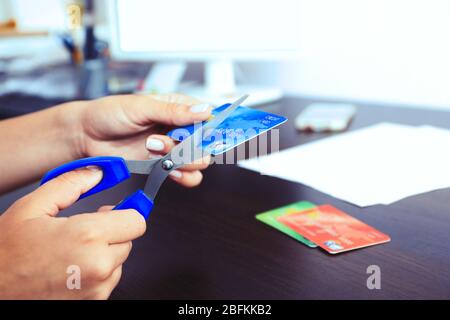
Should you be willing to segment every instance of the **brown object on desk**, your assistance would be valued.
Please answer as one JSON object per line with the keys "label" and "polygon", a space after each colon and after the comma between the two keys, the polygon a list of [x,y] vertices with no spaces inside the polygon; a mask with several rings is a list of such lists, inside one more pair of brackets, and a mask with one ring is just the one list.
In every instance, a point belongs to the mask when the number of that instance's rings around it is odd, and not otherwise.
{"label": "brown object on desk", "polygon": [[48,35],[48,31],[21,31],[17,29],[17,24],[15,20],[14,19],[10,19],[5,22],[0,22],[0,37],[15,37],[36,36],[43,36]]}
{"label": "brown object on desk", "polygon": [[17,25],[15,20],[14,19],[10,19],[4,22],[0,22],[0,31],[9,30],[15,30]]}
{"label": "brown object on desk", "polygon": [[[305,186],[248,171],[233,165],[218,165],[206,170],[203,184],[199,188],[185,189],[169,181],[162,187],[149,220],[146,234],[134,242],[131,254],[124,266],[122,280],[112,295],[113,299],[364,299],[450,299],[450,204],[450,188],[405,199],[388,206],[379,205],[366,208],[357,207]],[[390,235],[393,239],[390,243],[336,256],[330,256],[320,250],[308,248],[256,220],[255,214],[300,200],[307,200],[318,204],[327,203],[335,206]],[[424,110],[359,104],[358,112],[351,125],[350,130],[385,121],[417,125],[428,124],[450,128],[450,112]],[[146,177],[133,177],[130,181],[114,189],[79,202],[65,213],[90,212],[105,204],[114,204],[144,183]],[[300,134],[294,127],[292,120],[280,127],[281,149],[312,141],[330,134]],[[263,109],[293,119],[308,104],[315,101],[287,98]],[[367,267],[377,265],[381,270],[381,290],[368,290],[367,285]],[[31,190],[30,186],[0,199],[0,212],[21,195]]]}
{"label": "brown object on desk", "polygon": [[77,65],[80,66],[84,61],[84,57],[83,52],[81,48],[77,46],[73,52],[72,52],[71,57],[72,61]]}

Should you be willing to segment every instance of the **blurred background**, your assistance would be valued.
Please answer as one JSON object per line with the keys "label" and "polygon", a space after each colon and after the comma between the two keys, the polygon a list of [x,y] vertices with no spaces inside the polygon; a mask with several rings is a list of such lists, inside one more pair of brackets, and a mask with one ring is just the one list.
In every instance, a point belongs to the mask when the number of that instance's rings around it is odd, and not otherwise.
{"label": "blurred background", "polygon": [[79,0],[0,0],[0,116],[6,117],[28,112],[52,103],[74,99],[90,99],[109,94],[133,92],[183,92],[219,104],[245,92],[253,94],[250,104],[256,106],[273,102],[285,96],[297,96],[337,101],[368,102],[450,110],[450,2],[446,0],[374,0],[268,0],[264,1],[158,0]]}

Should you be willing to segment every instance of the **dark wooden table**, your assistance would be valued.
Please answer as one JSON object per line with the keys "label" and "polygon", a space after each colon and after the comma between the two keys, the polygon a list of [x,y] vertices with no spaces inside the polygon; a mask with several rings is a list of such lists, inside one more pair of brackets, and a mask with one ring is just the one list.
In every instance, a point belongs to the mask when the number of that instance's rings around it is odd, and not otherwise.
{"label": "dark wooden table", "polygon": [[[113,299],[380,299],[450,299],[450,190],[441,190],[405,199],[388,206],[382,205],[360,208],[302,185],[262,175],[242,169],[234,165],[215,165],[207,170],[203,184],[197,188],[188,190],[168,181],[159,193],[146,235],[134,242],[133,250],[125,266],[122,280],[112,295]],[[319,249],[310,249],[256,220],[254,214],[304,199],[319,204],[330,203],[390,235],[392,239],[390,243],[332,256]],[[418,125],[427,124],[450,128],[450,113],[371,105],[359,105],[358,113],[350,128],[353,129],[384,121]],[[311,101],[289,98],[263,109],[287,116],[292,120],[281,128],[281,149],[325,137],[327,134],[300,134],[293,127],[293,120],[300,110]],[[92,211],[101,204],[113,204],[143,184],[144,177],[135,177],[127,183],[112,190],[81,201],[64,214]],[[381,290],[368,290],[366,268],[371,265],[378,265],[381,269]],[[35,186],[30,186],[0,198],[0,210],[4,209],[16,198]]]}

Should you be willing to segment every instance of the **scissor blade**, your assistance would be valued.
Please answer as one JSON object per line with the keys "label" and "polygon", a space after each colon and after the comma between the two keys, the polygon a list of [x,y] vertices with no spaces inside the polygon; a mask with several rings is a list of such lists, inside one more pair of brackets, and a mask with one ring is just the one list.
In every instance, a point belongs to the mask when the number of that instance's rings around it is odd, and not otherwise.
{"label": "scissor blade", "polygon": [[147,160],[127,160],[125,161],[127,165],[129,172],[135,174],[146,174],[148,175],[152,170],[154,166],[161,158],[162,157],[157,157],[159,158],[155,158]]}
{"label": "scissor blade", "polygon": [[204,132],[209,131],[210,131],[208,135],[208,136],[211,135],[213,130],[215,129],[227,118],[249,97],[249,95],[248,94],[243,96],[230,105],[230,106],[221,112],[210,121],[206,123],[203,127]]}
{"label": "scissor blade", "polygon": [[[217,115],[216,115],[214,119],[210,121],[203,125],[201,129],[197,130],[191,135],[173,148],[171,152],[164,157],[166,159],[171,159],[175,165],[175,169],[181,167],[186,164],[194,162],[194,161],[204,157],[205,153],[201,147],[202,146],[197,146],[197,143],[210,136],[214,133],[214,129],[215,129],[227,118],[247,99],[249,95],[245,95],[240,98],[234,102],[228,107]],[[180,163],[180,162],[175,160],[180,156],[182,149],[184,153],[187,150],[190,154],[189,161]],[[205,135],[201,135],[204,131]]]}
{"label": "scissor blade", "polygon": [[[212,131],[220,125],[239,105],[247,99],[248,95],[245,95],[233,103],[228,108],[221,112],[211,121],[206,124],[203,128],[203,130],[197,130],[190,136],[173,148],[171,152],[166,155],[162,158],[143,161],[129,161],[129,168],[130,172],[146,174],[149,174],[144,190],[146,194],[150,199],[154,200],[161,186],[170,172],[176,169],[203,157],[205,155],[201,146],[197,146],[197,141],[202,141],[202,134],[205,128]],[[178,161],[178,156],[185,152],[188,152],[188,161],[184,161],[184,157],[182,157],[182,161]],[[167,170],[163,168],[163,165],[166,160],[173,164],[172,168]]]}

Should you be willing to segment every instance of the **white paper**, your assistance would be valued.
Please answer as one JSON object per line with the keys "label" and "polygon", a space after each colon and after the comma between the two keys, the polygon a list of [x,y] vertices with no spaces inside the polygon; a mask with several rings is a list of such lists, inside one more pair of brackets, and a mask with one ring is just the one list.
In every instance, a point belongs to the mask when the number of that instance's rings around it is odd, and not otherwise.
{"label": "white paper", "polygon": [[383,123],[369,127],[346,133],[282,151],[274,154],[239,162],[239,166],[268,175],[304,184],[331,195],[359,206],[368,206],[378,204],[389,204],[406,197],[438,189],[450,187],[450,130],[426,126],[417,127],[387,123]]}

